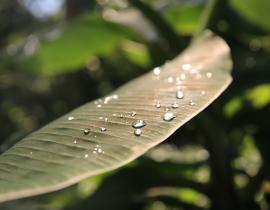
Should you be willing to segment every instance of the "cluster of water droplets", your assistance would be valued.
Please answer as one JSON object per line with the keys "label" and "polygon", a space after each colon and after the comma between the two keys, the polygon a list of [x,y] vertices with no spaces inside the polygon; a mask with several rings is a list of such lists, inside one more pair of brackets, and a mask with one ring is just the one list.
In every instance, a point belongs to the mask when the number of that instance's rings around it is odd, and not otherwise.
{"label": "cluster of water droplets", "polygon": [[[185,63],[181,65],[181,71],[177,77],[171,76],[166,76],[163,81],[170,86],[175,84],[175,95],[170,104],[163,104],[161,98],[160,100],[157,96],[154,106],[162,111],[164,108],[164,113],[162,114],[161,119],[167,122],[174,120],[176,117],[175,110],[179,108],[184,108],[185,104],[189,106],[195,106],[196,102],[193,100],[186,97],[186,90],[184,85],[186,80],[192,77],[194,79],[199,79],[203,77],[210,80],[213,76],[211,72],[206,72],[203,76],[199,70],[203,67],[199,65],[194,66],[189,63]],[[103,133],[107,131],[106,124],[111,118],[118,118],[131,126],[134,130],[134,135],[138,137],[143,135],[143,129],[147,124],[144,120],[137,117],[140,113],[133,111],[129,111],[131,112],[114,113],[110,116],[100,116],[97,118],[105,124],[100,127],[98,131],[92,133],[99,132]],[[110,102],[118,99],[118,95],[111,95],[101,99],[99,99],[94,102],[97,108],[101,108]],[[154,80],[160,80],[163,72],[166,68],[166,64],[164,67],[157,67],[153,69]],[[84,158],[88,158],[92,154],[96,155],[99,154],[104,154],[104,151],[100,145],[96,145],[91,152],[84,155]],[[89,128],[85,128],[83,131],[83,135],[89,135],[93,131]],[[203,96],[207,94],[206,90],[201,90],[199,95]],[[67,120],[71,121],[76,118],[72,116],[68,116]],[[73,143],[77,145],[78,141],[77,139]],[[125,119],[132,119],[132,122],[131,122]],[[94,138],[98,137],[95,134]]]}

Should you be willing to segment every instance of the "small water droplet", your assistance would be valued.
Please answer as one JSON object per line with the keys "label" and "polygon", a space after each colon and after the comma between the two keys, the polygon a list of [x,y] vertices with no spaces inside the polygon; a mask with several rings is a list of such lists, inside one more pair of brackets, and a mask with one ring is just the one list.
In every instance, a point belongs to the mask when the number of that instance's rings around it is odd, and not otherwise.
{"label": "small water droplet", "polygon": [[132,113],[131,111],[131,115],[133,118],[136,114],[136,112],[134,110]]}
{"label": "small water droplet", "polygon": [[77,144],[77,140],[74,140],[73,143],[76,144]]}
{"label": "small water droplet", "polygon": [[107,121],[108,123],[108,118],[107,117],[104,119],[106,123]]}
{"label": "small water droplet", "polygon": [[189,103],[190,106],[194,106],[195,104],[196,103],[192,100],[190,100]]}
{"label": "small water droplet", "polygon": [[84,134],[87,135],[90,133],[90,129],[86,128],[85,130],[84,128]]}
{"label": "small water droplet", "polygon": [[168,83],[172,83],[174,81],[173,77],[168,77],[167,81],[168,79]]}
{"label": "small water droplet", "polygon": [[157,107],[155,108],[160,108],[161,107],[161,103],[158,101],[157,101],[155,106]]}
{"label": "small water droplet", "polygon": [[114,98],[112,99],[116,99],[115,100],[119,98],[119,97],[120,96],[116,95],[111,96]]}
{"label": "small water droplet", "polygon": [[105,132],[107,129],[105,127],[101,127],[100,131],[101,130],[103,132]]}
{"label": "small water droplet", "polygon": [[160,67],[156,67],[153,69],[153,73],[158,76],[158,74],[159,76],[161,71]]}
{"label": "small water droplet", "polygon": [[125,116],[122,114],[120,114],[120,118],[123,118]]}
{"label": "small water droplet", "polygon": [[134,134],[137,136],[141,136],[142,132],[141,129],[135,129]]}
{"label": "small water droplet", "polygon": [[30,154],[32,155],[33,153],[31,150]]}
{"label": "small water droplet", "polygon": [[167,108],[169,107],[165,107],[164,111],[165,110],[167,112],[171,109]]}
{"label": "small water droplet", "polygon": [[74,119],[74,117],[73,116],[69,116],[68,119],[70,121]]}
{"label": "small water droplet", "polygon": [[101,120],[104,118],[102,116],[98,118]]}
{"label": "small water droplet", "polygon": [[118,115],[114,113],[113,115],[114,117]]}
{"label": "small water droplet", "polygon": [[145,121],[141,120],[135,120],[134,122],[133,120],[132,126],[135,128],[141,128],[145,126],[146,125]]}
{"label": "small water droplet", "polygon": [[84,157],[87,158],[90,156],[87,154],[85,154]]}
{"label": "small water droplet", "polygon": [[163,120],[167,121],[171,121],[172,120],[176,117],[173,113],[170,112],[166,112],[163,116]]}
{"label": "small water droplet", "polygon": [[172,108],[178,108],[179,106],[179,104],[175,102],[172,104]]}
{"label": "small water droplet", "polygon": [[206,93],[203,89],[201,92],[201,95],[205,95]]}
{"label": "small water droplet", "polygon": [[98,103],[97,108],[101,108],[102,106],[103,105],[99,104]]}
{"label": "small water droplet", "polygon": [[191,66],[190,64],[183,64],[182,67],[182,69],[187,71],[188,70],[192,67]]}
{"label": "small water droplet", "polygon": [[207,78],[211,78],[212,77],[212,73],[211,72],[207,72],[206,75]]}
{"label": "small water droplet", "polygon": [[180,78],[181,80],[185,80],[186,79],[186,75],[184,74],[180,74]]}
{"label": "small water droplet", "polygon": [[181,99],[185,98],[184,97],[184,93],[180,90],[179,89],[176,93],[176,98]]}

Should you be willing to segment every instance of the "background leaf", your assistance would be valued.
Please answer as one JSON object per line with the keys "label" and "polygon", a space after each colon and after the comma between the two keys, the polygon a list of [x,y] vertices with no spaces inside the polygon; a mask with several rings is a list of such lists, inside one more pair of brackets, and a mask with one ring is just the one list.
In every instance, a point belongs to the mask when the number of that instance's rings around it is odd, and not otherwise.
{"label": "background leaf", "polygon": [[114,48],[125,38],[135,36],[131,31],[124,27],[104,20],[99,15],[84,15],[74,20],[66,25],[63,31],[58,38],[41,43],[41,46],[34,55],[27,58],[22,62],[24,67],[25,68],[35,73],[41,73],[47,75],[53,75],[63,73],[70,71],[76,71],[85,66],[94,58],[99,55],[106,55],[113,52]]}

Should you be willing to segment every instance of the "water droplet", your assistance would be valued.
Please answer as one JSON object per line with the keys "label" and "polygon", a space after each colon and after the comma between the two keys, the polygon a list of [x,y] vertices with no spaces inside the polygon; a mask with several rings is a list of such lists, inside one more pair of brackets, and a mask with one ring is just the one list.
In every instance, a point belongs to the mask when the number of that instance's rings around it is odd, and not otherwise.
{"label": "water droplet", "polygon": [[84,134],[87,135],[90,133],[90,129],[86,128],[85,130],[84,128]]}
{"label": "water droplet", "polygon": [[173,113],[170,112],[166,112],[163,116],[163,120],[167,121],[171,121],[172,120],[176,117]]}
{"label": "water droplet", "polygon": [[201,92],[201,95],[205,95],[206,93],[203,89]]}
{"label": "water droplet", "polygon": [[131,111],[131,115],[133,118],[136,114],[136,112],[134,110],[132,113]]}
{"label": "water droplet", "polygon": [[167,79],[169,83],[172,83],[174,79],[172,78],[174,77],[168,77],[168,79]]}
{"label": "water droplet", "polygon": [[107,121],[108,123],[108,118],[107,117],[104,119],[106,123]]}
{"label": "water droplet", "polygon": [[186,79],[186,75],[184,74],[180,74],[180,78],[181,80],[185,80]]}
{"label": "water droplet", "polygon": [[196,103],[192,100],[190,100],[189,103],[190,106],[194,106],[195,104]]}
{"label": "water droplet", "polygon": [[182,69],[187,71],[188,70],[192,67],[191,66],[190,64],[183,64],[182,67]]}
{"label": "water droplet", "polygon": [[101,108],[102,106],[103,105],[99,104],[98,103],[97,108]]}
{"label": "water droplet", "polygon": [[157,107],[155,108],[160,108],[161,106],[161,105],[159,101],[157,101],[155,106]]}
{"label": "water droplet", "polygon": [[123,118],[125,116],[122,114],[120,114],[120,118]]}
{"label": "water droplet", "polygon": [[84,157],[87,158],[90,156],[87,154],[85,154]]}
{"label": "water droplet", "polygon": [[74,117],[73,116],[69,116],[68,119],[70,121],[74,119]]}
{"label": "water droplet", "polygon": [[134,134],[137,136],[141,136],[142,132],[141,129],[135,129]]}
{"label": "water droplet", "polygon": [[175,102],[172,104],[172,108],[178,108],[179,106],[179,104]]}
{"label": "water droplet", "polygon": [[184,97],[184,93],[180,90],[179,89],[176,93],[176,98],[181,99],[185,98]]}
{"label": "water droplet", "polygon": [[156,75],[160,75],[161,70],[160,67],[156,67],[153,69],[153,73]]}
{"label": "water droplet", "polygon": [[113,115],[114,117],[118,115],[114,113]]}
{"label": "water droplet", "polygon": [[133,120],[132,126],[135,128],[141,128],[145,126],[146,125],[145,121],[141,120],[135,120],[134,122]]}
{"label": "water droplet", "polygon": [[111,96],[114,98],[112,99],[116,99],[115,100],[119,98],[119,97],[120,96],[116,95]]}
{"label": "water droplet", "polygon": [[165,107],[164,111],[165,110],[167,112],[171,109],[167,108],[169,107]]}
{"label": "water droplet", "polygon": [[77,144],[77,140],[74,140],[73,143],[76,144]]}
{"label": "water droplet", "polygon": [[100,131],[101,130],[103,132],[105,132],[107,129],[105,127],[101,127]]}
{"label": "water droplet", "polygon": [[206,75],[207,78],[211,78],[212,77],[212,73],[211,72],[207,72]]}
{"label": "water droplet", "polygon": [[31,150],[30,154],[32,155],[33,153]]}
{"label": "water droplet", "polygon": [[101,120],[104,118],[102,116],[98,118]]}

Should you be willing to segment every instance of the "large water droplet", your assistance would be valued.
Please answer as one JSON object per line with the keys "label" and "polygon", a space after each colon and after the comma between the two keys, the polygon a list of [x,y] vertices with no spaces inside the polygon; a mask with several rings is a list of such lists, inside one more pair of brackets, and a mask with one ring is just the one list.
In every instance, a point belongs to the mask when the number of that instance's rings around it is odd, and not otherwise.
{"label": "large water droplet", "polygon": [[133,120],[132,126],[135,128],[141,128],[145,126],[146,125],[145,121],[141,120],[135,120],[134,122]]}
{"label": "large water droplet", "polygon": [[156,67],[153,69],[153,73],[158,76],[158,74],[159,76],[161,71],[160,67]]}
{"label": "large water droplet", "polygon": [[180,90],[179,89],[176,93],[176,98],[181,99],[185,98],[184,97],[184,93]]}
{"label": "large water droplet", "polygon": [[173,113],[170,112],[166,112],[163,116],[163,120],[167,121],[171,121],[172,120],[176,117]]}
{"label": "large water droplet", "polygon": [[135,129],[134,134],[137,136],[141,136],[142,132],[141,129]]}
{"label": "large water droplet", "polygon": [[90,129],[86,128],[85,130],[84,128],[84,134],[87,135],[90,133]]}

